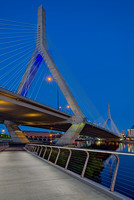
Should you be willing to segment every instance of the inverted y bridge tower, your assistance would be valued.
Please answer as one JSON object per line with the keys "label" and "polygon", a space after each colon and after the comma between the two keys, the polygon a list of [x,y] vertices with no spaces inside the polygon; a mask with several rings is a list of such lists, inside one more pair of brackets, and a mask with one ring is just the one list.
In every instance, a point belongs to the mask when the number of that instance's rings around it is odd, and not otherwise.
{"label": "inverted y bridge tower", "polygon": [[121,135],[118,129],[113,120],[111,116],[110,109],[110,104],[108,104],[108,117],[105,123],[104,124],[104,128],[107,128],[111,131],[115,133],[116,133],[117,136],[121,137]]}
{"label": "inverted y bridge tower", "polygon": [[27,67],[23,77],[18,88],[17,93],[25,97],[30,87],[38,69],[42,60],[45,62],[53,77],[60,89],[68,103],[74,114],[71,119],[70,121],[72,125],[71,126],[67,131],[59,140],[56,145],[63,145],[72,144],[74,140],[80,133],[84,127],[85,125],[86,119],[79,106],[71,92],[69,88],[54,62],[47,49],[46,33],[45,18],[45,11],[42,5],[38,8],[37,30],[37,37],[36,48]]}

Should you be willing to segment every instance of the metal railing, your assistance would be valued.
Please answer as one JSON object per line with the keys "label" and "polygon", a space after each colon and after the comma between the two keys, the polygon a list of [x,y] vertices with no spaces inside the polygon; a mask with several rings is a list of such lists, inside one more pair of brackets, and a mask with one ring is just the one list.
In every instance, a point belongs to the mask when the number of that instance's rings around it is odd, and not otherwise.
{"label": "metal railing", "polygon": [[0,151],[2,151],[7,148],[8,148],[9,144],[8,146],[8,143],[0,143]]}
{"label": "metal railing", "polygon": [[[122,181],[118,181],[117,180],[117,174],[119,170],[120,156],[124,155],[125,156],[134,156],[134,154],[132,153],[116,152],[112,151],[98,150],[88,149],[76,148],[66,147],[52,146],[46,145],[30,144],[26,144],[26,149],[36,155],[46,160],[54,165],[58,166],[66,171],[76,174],[83,179],[93,181],[107,187],[112,192],[114,192],[114,190],[119,191],[120,194],[123,189],[122,187],[118,189],[118,185],[119,183],[120,187],[121,187],[121,182],[122,182],[124,177],[122,175],[121,180]],[[128,191],[122,194],[127,195],[127,192],[130,190],[128,185]],[[133,198],[133,194],[128,196]],[[117,186],[116,185],[116,180],[118,183]],[[131,177],[134,174],[130,174]],[[127,176],[124,180],[127,179]],[[116,190],[115,186],[117,187]]]}

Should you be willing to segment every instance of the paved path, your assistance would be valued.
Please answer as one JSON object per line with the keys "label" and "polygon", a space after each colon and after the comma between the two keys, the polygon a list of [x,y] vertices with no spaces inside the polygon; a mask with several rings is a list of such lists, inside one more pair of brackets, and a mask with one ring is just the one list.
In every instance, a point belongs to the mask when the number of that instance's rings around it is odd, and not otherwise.
{"label": "paved path", "polygon": [[70,176],[50,165],[24,151],[6,151],[0,153],[0,200],[109,200],[112,199],[103,194],[95,190],[89,186]]}

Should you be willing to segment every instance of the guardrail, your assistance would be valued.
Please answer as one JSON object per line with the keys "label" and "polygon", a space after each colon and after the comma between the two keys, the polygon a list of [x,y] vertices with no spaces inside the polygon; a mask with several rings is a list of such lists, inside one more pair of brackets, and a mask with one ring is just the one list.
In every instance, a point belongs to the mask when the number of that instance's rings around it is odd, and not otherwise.
{"label": "guardrail", "polygon": [[[93,181],[107,187],[111,193],[113,193],[115,189],[115,187],[117,176],[119,165],[120,159],[120,155],[129,155],[134,156],[134,154],[132,153],[128,153],[109,151],[100,150],[86,149],[78,148],[62,147],[45,145],[31,144],[27,144],[26,147],[27,150],[40,157],[50,163],[63,169],[68,172],[71,172],[71,174],[76,174],[83,179]],[[120,192],[122,191],[118,190],[116,190]]]}
{"label": "guardrail", "polygon": [[0,151],[2,151],[7,148],[8,148],[9,144],[8,146],[8,143],[0,143]]}

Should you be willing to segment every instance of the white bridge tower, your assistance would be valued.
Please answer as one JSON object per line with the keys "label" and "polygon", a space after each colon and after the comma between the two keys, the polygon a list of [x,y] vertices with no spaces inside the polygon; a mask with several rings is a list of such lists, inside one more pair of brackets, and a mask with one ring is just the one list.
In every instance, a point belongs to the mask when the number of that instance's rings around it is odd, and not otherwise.
{"label": "white bridge tower", "polygon": [[[72,144],[74,140],[80,133],[84,127],[85,125],[86,119],[77,102],[76,101],[69,88],[54,62],[47,49],[46,33],[45,18],[45,11],[42,5],[38,8],[37,30],[37,39],[36,48],[27,67],[23,77],[18,88],[17,93],[26,96],[34,77],[40,64],[43,59],[45,62],[53,77],[60,89],[68,103],[74,114],[71,119],[70,121],[72,125],[71,126],[67,131],[59,140],[56,145],[63,145]],[[35,74],[30,72],[35,71]],[[31,77],[30,73],[31,74],[33,75]]]}

